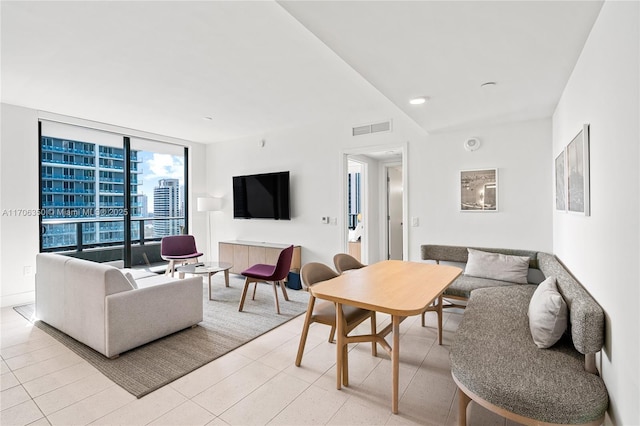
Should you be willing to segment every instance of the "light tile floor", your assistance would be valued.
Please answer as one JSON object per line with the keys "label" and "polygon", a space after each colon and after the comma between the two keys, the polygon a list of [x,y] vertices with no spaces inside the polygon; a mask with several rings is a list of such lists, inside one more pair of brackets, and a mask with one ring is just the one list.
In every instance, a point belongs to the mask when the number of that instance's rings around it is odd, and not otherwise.
{"label": "light tile floor", "polygon": [[[448,349],[453,335],[462,317],[461,313],[446,313],[444,319],[444,339],[442,347],[436,341],[435,314],[427,314],[428,327],[421,327],[419,317],[408,318],[401,325],[401,349],[399,414],[391,415],[391,368],[389,356],[380,348],[378,357],[371,357],[370,344],[351,345],[349,354],[350,387],[335,390],[335,345],[327,342],[329,328],[318,323],[311,326],[301,367],[295,367],[294,361],[305,316],[299,317],[139,400],[113,383],[88,363],[51,337],[28,322],[11,308],[2,308],[0,320],[0,421],[2,425],[241,425],[455,425],[457,421],[456,387],[450,376]],[[469,425],[514,425],[472,403],[469,413]],[[390,322],[389,316],[378,314],[378,330]],[[368,332],[368,325],[363,323],[361,331]]]}

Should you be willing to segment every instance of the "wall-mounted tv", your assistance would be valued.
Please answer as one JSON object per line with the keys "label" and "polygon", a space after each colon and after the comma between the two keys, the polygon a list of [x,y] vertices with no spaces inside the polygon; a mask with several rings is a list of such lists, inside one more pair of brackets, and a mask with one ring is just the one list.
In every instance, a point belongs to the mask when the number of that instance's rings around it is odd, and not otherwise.
{"label": "wall-mounted tv", "polygon": [[289,175],[289,171],[240,176],[233,176],[233,194],[234,218],[290,220]]}

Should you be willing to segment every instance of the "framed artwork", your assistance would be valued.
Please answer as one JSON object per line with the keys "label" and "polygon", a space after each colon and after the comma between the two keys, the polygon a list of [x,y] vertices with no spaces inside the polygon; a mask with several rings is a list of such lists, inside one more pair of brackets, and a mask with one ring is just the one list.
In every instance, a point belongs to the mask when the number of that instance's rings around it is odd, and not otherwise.
{"label": "framed artwork", "polygon": [[555,162],[555,188],[556,210],[567,212],[567,195],[566,186],[567,186],[565,169],[566,171],[566,160],[565,149],[556,157]]}
{"label": "framed artwork", "polygon": [[582,129],[567,146],[565,151],[566,155],[567,205],[567,211],[582,214],[586,216],[590,216],[590,193],[589,170],[589,125],[585,124]]}
{"label": "framed artwork", "polygon": [[460,172],[460,210],[474,212],[493,212],[498,211],[498,168],[493,169],[465,170]]}

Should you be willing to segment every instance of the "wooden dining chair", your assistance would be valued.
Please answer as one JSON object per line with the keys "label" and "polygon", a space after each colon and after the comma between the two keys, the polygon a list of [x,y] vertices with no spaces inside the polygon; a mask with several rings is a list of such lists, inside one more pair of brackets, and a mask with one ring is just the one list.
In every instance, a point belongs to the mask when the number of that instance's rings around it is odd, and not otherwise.
{"label": "wooden dining chair", "polygon": [[341,274],[346,271],[356,269],[362,268],[362,267],[366,266],[357,260],[357,259],[350,255],[345,253],[339,253],[334,256],[333,261],[337,271]]}
{"label": "wooden dining chair", "polygon": [[[309,327],[313,322],[329,325],[331,329],[328,341],[333,344],[336,327],[336,316],[335,303],[321,300],[316,303],[316,298],[310,293],[308,306],[295,364],[296,366],[300,366],[308,333]],[[319,282],[328,280],[340,276],[329,267],[321,263],[306,263],[301,270],[301,275],[304,285],[308,288]],[[346,305],[342,305],[346,325],[345,329],[347,334],[369,317],[371,320],[371,334],[376,334],[376,315],[375,311],[371,311]],[[372,341],[372,355],[377,356],[377,350],[376,343]]]}

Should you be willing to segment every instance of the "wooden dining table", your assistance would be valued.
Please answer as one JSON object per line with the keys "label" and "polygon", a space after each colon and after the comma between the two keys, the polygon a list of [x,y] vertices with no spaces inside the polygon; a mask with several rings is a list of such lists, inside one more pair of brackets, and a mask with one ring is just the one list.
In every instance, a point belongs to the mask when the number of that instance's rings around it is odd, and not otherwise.
{"label": "wooden dining table", "polygon": [[[337,342],[336,373],[337,389],[341,389],[342,385],[348,386],[348,344],[353,343],[374,341],[379,344],[390,354],[392,365],[392,413],[398,414],[398,387],[400,346],[399,341],[399,325],[406,317],[420,314],[428,310],[436,310],[442,319],[442,294],[446,289],[463,271],[459,268],[452,266],[393,260],[385,260],[356,270],[352,270],[337,277],[311,286],[310,290],[315,297],[336,303]],[[362,335],[345,335],[346,325],[341,305],[349,305],[391,315],[391,324],[376,334]],[[393,335],[391,345],[384,339],[391,331]]]}

